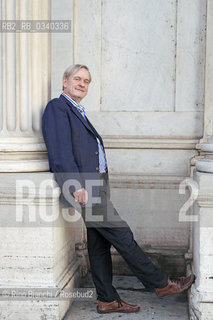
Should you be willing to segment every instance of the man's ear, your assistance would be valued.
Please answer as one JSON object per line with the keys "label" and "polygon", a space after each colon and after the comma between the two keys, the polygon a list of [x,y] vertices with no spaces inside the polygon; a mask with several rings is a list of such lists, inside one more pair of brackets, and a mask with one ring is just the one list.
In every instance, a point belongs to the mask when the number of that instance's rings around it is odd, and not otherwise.
{"label": "man's ear", "polygon": [[66,88],[67,86],[67,78],[63,78],[62,82],[63,86],[63,88]]}

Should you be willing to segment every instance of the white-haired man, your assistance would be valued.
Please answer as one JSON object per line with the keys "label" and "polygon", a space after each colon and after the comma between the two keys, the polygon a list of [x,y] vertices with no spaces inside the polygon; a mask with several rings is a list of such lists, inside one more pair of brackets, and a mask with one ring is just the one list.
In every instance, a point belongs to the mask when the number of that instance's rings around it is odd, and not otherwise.
{"label": "white-haired man", "polygon": [[[42,123],[43,135],[47,148],[49,160],[50,170],[55,173],[58,182],[62,189],[66,178],[73,174],[77,181],[77,186],[70,186],[69,192],[74,198],[76,202],[81,204],[83,217],[87,227],[87,232],[88,250],[92,276],[96,288],[98,304],[97,309],[99,313],[120,312],[135,312],[139,311],[139,306],[129,304],[122,300],[112,284],[112,263],[110,251],[111,244],[115,247],[127,263],[132,271],[146,287],[153,288],[159,296],[182,292],[190,288],[194,280],[194,275],[179,278],[173,281],[164,273],[155,266],[138,245],[135,240],[131,230],[126,222],[122,220],[110,200],[107,163],[103,142],[101,137],[90,122],[86,116],[84,108],[80,103],[82,99],[86,96],[91,79],[91,77],[88,67],[84,65],[75,65],[70,67],[64,72],[63,81],[63,92],[60,97],[52,100],[48,103],[43,116]],[[100,203],[93,203],[87,206],[90,201],[91,196],[88,192],[86,185],[87,178],[91,176],[99,181],[100,187],[94,188],[98,194],[100,199]],[[92,222],[87,216],[87,208],[90,213],[89,218],[93,217]]]}

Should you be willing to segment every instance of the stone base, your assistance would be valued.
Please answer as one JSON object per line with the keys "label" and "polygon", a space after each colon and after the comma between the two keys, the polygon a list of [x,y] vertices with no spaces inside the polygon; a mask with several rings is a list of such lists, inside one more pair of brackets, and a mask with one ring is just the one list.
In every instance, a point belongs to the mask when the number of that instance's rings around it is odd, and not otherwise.
{"label": "stone base", "polygon": [[[82,272],[80,258],[76,257],[75,244],[83,240],[83,229],[80,220],[75,222],[68,222],[63,219],[64,208],[59,202],[60,191],[54,180],[53,174],[49,173],[18,173],[10,174],[2,173],[0,176],[0,241],[1,245],[0,254],[0,319],[21,320],[61,320],[69,307],[72,299],[64,300],[56,294],[57,299],[54,294],[51,301],[52,296],[57,290],[78,288]],[[36,293],[37,290],[42,293],[42,297],[37,296],[32,300],[30,292]],[[69,217],[73,217],[72,209],[68,209]],[[7,298],[5,295],[4,290],[6,290]]]}
{"label": "stone base", "polygon": [[[186,274],[186,261],[184,257],[184,252],[181,252],[181,250],[174,249],[168,248],[163,248],[159,249],[154,248],[150,249],[144,247],[143,250],[150,258],[156,266],[157,266],[164,272],[169,275],[173,277],[180,276],[182,276]],[[113,272],[114,274],[119,275],[133,275],[127,264],[119,254],[114,250],[112,250]]]}
{"label": "stone base", "polygon": [[17,172],[44,172],[49,170],[48,160],[47,155],[45,144],[42,137],[40,135],[36,136],[11,136],[7,137],[1,136],[0,147],[0,173]]}
{"label": "stone base", "polygon": [[213,298],[213,292],[203,292],[205,291],[200,292],[194,285],[191,290],[189,299],[190,305],[190,320],[212,320],[213,314],[213,302],[212,304]]}
{"label": "stone base", "polygon": [[[17,297],[17,300],[10,298],[6,301],[0,301],[0,320],[32,320],[41,320],[45,319],[52,320],[60,320],[63,318],[73,301],[73,299],[69,299],[65,300],[62,299],[58,300],[57,299],[51,300],[52,299],[47,300],[45,296],[42,300],[31,300],[27,297],[26,299],[19,301],[20,297]],[[80,278],[80,270],[79,265],[77,262],[69,272],[69,279],[63,289],[66,293],[66,288],[70,291],[75,288],[79,288]],[[49,294],[53,291],[53,295],[57,290],[57,288],[61,288],[61,286],[50,287],[46,287],[42,286],[42,288],[37,287],[36,289],[42,289],[42,292],[45,291]],[[25,289],[26,292],[29,288],[29,291],[34,289],[31,287]],[[14,290],[18,290],[15,287]]]}
{"label": "stone base", "polygon": [[212,271],[213,261],[213,247],[212,243],[213,237],[213,217],[212,213],[213,207],[213,174],[201,172],[195,172],[194,179],[197,183],[198,193],[194,207],[194,213],[197,221],[194,222],[193,233],[193,260],[192,269],[196,276],[195,284],[193,285],[189,296],[190,304],[190,312],[191,320],[213,320],[213,275]]}

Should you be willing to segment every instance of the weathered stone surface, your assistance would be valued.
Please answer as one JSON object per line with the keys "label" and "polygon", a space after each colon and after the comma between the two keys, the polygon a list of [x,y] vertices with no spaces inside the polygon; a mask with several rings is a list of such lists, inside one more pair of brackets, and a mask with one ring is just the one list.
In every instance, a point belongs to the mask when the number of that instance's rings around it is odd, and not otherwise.
{"label": "weathered stone surface", "polygon": [[212,272],[213,258],[212,251],[213,245],[212,236],[213,216],[212,212],[213,204],[213,175],[203,172],[195,172],[194,177],[198,185],[199,194],[194,207],[194,211],[198,218],[198,221],[194,222],[193,243],[193,269],[196,275],[196,280],[195,285],[191,291],[190,298],[190,312],[192,320],[211,320],[213,312],[213,270]]}
{"label": "weathered stone surface", "polygon": [[[96,302],[94,298],[92,301],[76,301],[74,302],[64,320],[83,320],[104,319],[110,320],[112,319],[116,320],[121,318],[127,320],[139,320],[143,319],[148,320],[165,320],[169,319],[180,320],[188,320],[187,303],[186,297],[185,293],[162,298],[157,297],[153,292],[145,291],[143,287],[139,281],[135,277],[119,276],[115,276],[113,283],[116,288],[117,288],[121,298],[130,303],[139,305],[141,309],[138,313],[126,314],[113,313],[101,315],[96,312]],[[86,279],[85,287],[91,288],[92,282],[88,279]]]}
{"label": "weathered stone surface", "polygon": [[[66,224],[51,222],[50,217],[45,222],[44,217],[47,219],[47,211],[62,216],[62,211],[63,207],[59,204],[59,189],[55,182],[51,173],[42,174],[34,173],[10,174],[0,173],[0,223],[1,227],[0,238],[1,245],[0,256],[0,289],[8,288],[21,288],[27,291],[35,288],[43,290],[60,289],[60,288],[71,289],[78,286],[80,278],[81,272],[80,262],[75,253],[75,243],[83,240],[81,222]],[[38,298],[30,302],[27,295],[25,300],[17,302],[16,299],[9,299],[4,301],[0,300],[0,318],[13,320],[18,319],[26,320],[31,319],[52,319],[57,320],[62,318],[68,307],[71,301],[58,300],[46,301]],[[30,214],[35,210],[35,219],[32,226],[29,220]],[[23,205],[22,209],[19,221],[17,221],[17,207]],[[53,188],[47,192],[45,181]],[[76,238],[75,234],[76,231],[81,231]],[[22,295],[17,293],[17,300]],[[19,181],[18,188],[16,182]],[[23,183],[21,188],[20,181]]]}

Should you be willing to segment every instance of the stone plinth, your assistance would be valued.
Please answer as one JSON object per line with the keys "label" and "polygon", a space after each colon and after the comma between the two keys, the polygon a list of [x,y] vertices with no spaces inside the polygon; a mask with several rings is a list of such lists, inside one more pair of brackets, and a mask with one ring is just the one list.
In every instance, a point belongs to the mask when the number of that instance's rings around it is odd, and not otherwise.
{"label": "stone plinth", "polygon": [[198,185],[199,194],[194,206],[194,213],[197,217],[198,221],[194,222],[193,243],[193,270],[196,276],[196,280],[195,284],[192,288],[190,295],[190,312],[192,320],[212,320],[213,310],[213,276],[212,272],[213,260],[213,175],[208,173],[200,172],[195,172],[194,179]]}
{"label": "stone plinth", "polygon": [[[2,173],[0,176],[0,224],[1,228],[0,237],[1,246],[0,257],[0,289],[7,288],[13,289],[21,292],[21,290],[28,291],[36,289],[40,289],[46,292],[50,292],[57,289],[70,289],[78,287],[81,273],[80,266],[80,262],[75,253],[75,243],[83,240],[76,233],[82,232],[79,218],[76,222],[71,222],[72,212],[67,209],[63,208],[59,202],[60,191],[51,173],[12,173]],[[10,295],[8,300],[1,300],[0,305],[0,318],[13,320],[18,319],[25,319],[29,320],[29,314],[31,319],[52,319],[56,320],[61,319],[72,301],[72,299],[65,300],[61,299],[55,300],[35,299],[31,302],[28,296],[21,301],[17,301],[20,297],[22,293],[17,293],[17,299],[12,299]]]}

